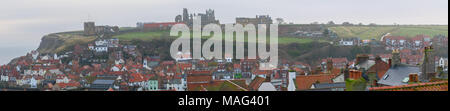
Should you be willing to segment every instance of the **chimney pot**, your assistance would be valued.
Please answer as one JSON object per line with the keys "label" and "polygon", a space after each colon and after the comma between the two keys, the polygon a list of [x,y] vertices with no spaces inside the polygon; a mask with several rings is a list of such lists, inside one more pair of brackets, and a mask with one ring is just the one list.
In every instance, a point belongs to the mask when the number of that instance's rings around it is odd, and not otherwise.
{"label": "chimney pot", "polygon": [[419,81],[418,78],[418,74],[416,73],[411,73],[409,76],[409,81],[407,82],[418,82]]}

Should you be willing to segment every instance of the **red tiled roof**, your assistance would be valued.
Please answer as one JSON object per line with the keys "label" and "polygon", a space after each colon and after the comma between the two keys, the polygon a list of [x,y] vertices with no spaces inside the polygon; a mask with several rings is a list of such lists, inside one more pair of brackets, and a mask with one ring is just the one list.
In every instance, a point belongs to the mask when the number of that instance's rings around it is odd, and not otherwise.
{"label": "red tiled roof", "polygon": [[[305,66],[306,67],[310,67],[310,65],[306,63],[300,62],[296,62],[293,64]],[[326,62],[326,61],[325,60],[325,62]]]}
{"label": "red tiled roof", "polygon": [[199,76],[188,76],[187,78],[187,82],[190,83],[207,83],[211,81],[212,80],[212,76],[210,75],[203,75]]}
{"label": "red tiled roof", "polygon": [[100,71],[98,72],[94,72],[90,75],[92,76],[103,75],[105,73]]}
{"label": "red tiled roof", "polygon": [[423,41],[425,37],[426,38],[429,38],[429,36],[422,35],[418,35],[412,38],[411,39],[411,40],[416,41]]}
{"label": "red tiled roof", "polygon": [[256,75],[267,75],[272,74],[272,70],[255,70],[254,73]]}
{"label": "red tiled roof", "polygon": [[[206,83],[187,83],[188,91],[208,91],[208,89],[210,89],[214,91],[249,91],[245,88],[248,87],[245,85],[245,80],[216,80]],[[225,85],[224,87],[225,83],[230,83]],[[241,84],[239,84],[240,82]],[[244,84],[242,84],[243,82]],[[230,86],[232,87],[229,87]]]}
{"label": "red tiled roof", "polygon": [[204,88],[198,88],[201,87],[207,86],[211,83],[187,83],[187,87],[188,91],[206,91],[204,90],[202,89]]}
{"label": "red tiled roof", "polygon": [[117,72],[110,72],[107,74],[116,75],[123,75],[125,73],[123,72],[119,72],[121,71]]}
{"label": "red tiled roof", "polygon": [[77,75],[68,74],[68,78],[71,79],[78,79],[81,78]]}
{"label": "red tiled roof", "polygon": [[174,65],[174,61],[164,61],[160,64],[163,65]]}
{"label": "red tiled roof", "polygon": [[[383,38],[385,39],[398,40],[406,40],[406,37],[400,36],[387,36]],[[385,40],[384,39],[384,41],[385,41]]]}
{"label": "red tiled roof", "polygon": [[234,69],[240,69],[241,67],[241,65],[239,64],[234,64],[233,67],[234,65]]}
{"label": "red tiled roof", "polygon": [[306,90],[311,88],[309,87],[313,86],[311,85],[317,82],[324,83],[332,83],[332,80],[335,76],[336,78],[336,75],[322,74],[320,75],[313,75],[303,76],[305,75],[297,76],[296,78],[297,90]]}
{"label": "red tiled roof", "polygon": [[81,85],[79,84],[81,83],[72,81],[68,83],[57,83],[57,84],[60,88],[73,87],[78,87]]}
{"label": "red tiled roof", "polygon": [[187,72],[188,74],[189,75],[211,75],[212,73],[212,71],[206,70],[202,71],[196,70]]}
{"label": "red tiled roof", "polygon": [[435,82],[421,83],[405,85],[397,86],[392,86],[378,87],[373,87],[368,89],[371,91],[448,91],[448,81],[438,81],[440,82]]}
{"label": "red tiled roof", "polygon": [[385,62],[380,60],[381,61],[376,61],[375,65],[373,65],[373,66],[369,68],[368,72],[371,73],[379,73],[376,75],[380,78],[388,71],[390,67],[388,63]]}
{"label": "red tiled roof", "polygon": [[147,81],[149,78],[143,75],[144,74],[135,73],[134,74],[130,74],[129,82],[133,83],[136,82],[140,82]]}
{"label": "red tiled roof", "polygon": [[[348,59],[346,58],[331,58],[332,62],[335,64],[347,63],[348,61]],[[327,59],[322,59],[322,62],[326,62],[329,60]]]}
{"label": "red tiled roof", "polygon": [[265,78],[257,77],[249,84],[249,89],[255,91],[256,91],[265,80]]}
{"label": "red tiled roof", "polygon": [[[175,73],[174,79],[182,79],[183,77],[182,78],[182,73],[178,72],[179,73]],[[153,74],[153,76],[154,76],[154,75]]]}
{"label": "red tiled roof", "polygon": [[300,68],[296,67],[295,66],[294,70],[299,73],[304,73],[305,71]]}
{"label": "red tiled roof", "polygon": [[391,58],[392,56],[392,54],[381,54],[377,55],[380,56],[382,58]]}
{"label": "red tiled roof", "polygon": [[412,51],[409,49],[404,49],[399,51],[401,52],[399,53],[406,54],[410,54]]}
{"label": "red tiled roof", "polygon": [[178,67],[183,70],[185,70],[187,68],[191,68],[192,66],[192,64],[188,63],[182,63],[178,64]]}
{"label": "red tiled roof", "polygon": [[114,89],[110,88],[106,91],[114,91]]}

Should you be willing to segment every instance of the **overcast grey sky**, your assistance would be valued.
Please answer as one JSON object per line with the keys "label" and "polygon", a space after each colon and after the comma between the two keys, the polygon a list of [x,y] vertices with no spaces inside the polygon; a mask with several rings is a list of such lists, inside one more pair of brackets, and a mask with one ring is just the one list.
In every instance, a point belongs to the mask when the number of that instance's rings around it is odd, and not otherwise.
{"label": "overcast grey sky", "polygon": [[[347,21],[354,23],[364,23],[391,24],[395,23],[402,24],[448,24],[448,0],[1,0],[0,5],[0,52],[0,64],[6,63],[3,57],[9,58],[25,54],[29,50],[36,49],[42,36],[49,33],[82,29],[82,22],[89,18],[98,24],[104,25],[134,26],[137,21],[150,22],[163,22],[174,21],[175,16],[182,13],[182,8],[188,8],[190,12],[202,13],[209,8],[216,10],[216,17],[223,23],[230,23],[234,22],[235,17],[253,17],[256,15],[270,15],[274,18],[284,18],[286,22],[303,23],[310,23],[316,21],[322,23],[332,20],[337,23],[341,23]],[[8,56],[2,49],[13,49],[16,48],[20,49]]]}

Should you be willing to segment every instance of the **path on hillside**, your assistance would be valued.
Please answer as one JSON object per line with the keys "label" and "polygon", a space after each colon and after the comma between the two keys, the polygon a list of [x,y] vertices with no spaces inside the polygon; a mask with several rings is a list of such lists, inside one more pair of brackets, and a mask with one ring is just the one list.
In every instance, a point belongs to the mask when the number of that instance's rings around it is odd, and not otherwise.
{"label": "path on hillside", "polygon": [[381,37],[380,40],[381,41],[383,41],[384,37],[392,35],[390,34],[392,33],[387,33]]}

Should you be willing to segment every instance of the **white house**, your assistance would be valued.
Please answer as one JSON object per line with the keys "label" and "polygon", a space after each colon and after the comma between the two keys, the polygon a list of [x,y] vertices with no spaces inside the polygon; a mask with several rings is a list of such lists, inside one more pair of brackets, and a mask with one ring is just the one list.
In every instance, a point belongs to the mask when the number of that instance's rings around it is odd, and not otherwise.
{"label": "white house", "polygon": [[21,79],[17,79],[16,82],[17,85],[22,86],[29,83],[29,79],[23,78]]}
{"label": "white house", "polygon": [[0,81],[3,81],[8,82],[9,80],[9,76],[5,75],[0,75]]}
{"label": "white house", "polygon": [[46,56],[42,56],[41,59],[42,60],[49,60],[50,58],[50,56],[48,55],[44,55]]}
{"label": "white house", "polygon": [[106,46],[108,42],[105,40],[97,40],[96,42],[95,40],[95,45],[98,46]]}
{"label": "white house", "polygon": [[60,58],[58,56],[55,52],[53,59],[57,60],[58,59]]}
{"label": "white house", "polygon": [[231,55],[227,54],[225,56],[225,61],[228,63],[232,63],[233,61],[232,62],[233,58]]}
{"label": "white house", "polygon": [[127,71],[129,70],[125,67],[119,68],[121,67],[115,66],[113,66],[110,70],[110,71],[115,72],[119,72],[120,71],[125,72],[123,71]]}
{"label": "white house", "polygon": [[39,55],[39,52],[37,51],[32,51],[31,53],[34,61],[35,60],[36,60]]}
{"label": "white house", "polygon": [[448,59],[446,58],[442,58],[442,56],[439,60],[439,64],[438,62],[439,65],[438,66],[443,68],[444,71],[448,71]]}
{"label": "white house", "polygon": [[184,52],[178,52],[175,59],[177,61],[181,61],[192,60],[191,54],[188,50],[187,52],[182,53]]}
{"label": "white house", "polygon": [[89,50],[94,50],[96,48],[91,44],[89,44],[88,47]]}
{"label": "white house", "polygon": [[119,39],[115,38],[111,38],[113,39],[109,39],[108,42],[108,47],[119,47]]}
{"label": "white house", "polygon": [[106,46],[97,46],[96,48],[95,46],[95,51],[98,52],[108,52],[108,47]]}
{"label": "white house", "polygon": [[30,83],[30,88],[37,88],[37,81],[33,76],[30,80],[29,85]]}
{"label": "white house", "polygon": [[148,68],[148,61],[149,60],[145,59],[143,61],[143,66],[144,68]]}
{"label": "white house", "polygon": [[114,66],[110,69],[110,71],[115,72],[121,71],[120,70],[118,67]]}
{"label": "white house", "polygon": [[58,76],[56,80],[56,83],[69,83],[70,82],[70,78],[69,80],[67,76]]}
{"label": "white house", "polygon": [[122,59],[118,59],[120,60],[115,60],[115,64],[117,65],[120,64],[124,64],[126,62]]}
{"label": "white house", "polygon": [[29,75],[36,76],[34,75],[44,76],[46,72],[46,70],[40,69],[38,70],[26,70],[24,71],[24,75]]}
{"label": "white house", "polygon": [[340,45],[347,46],[353,46],[354,45],[354,41],[352,40],[347,40],[341,39],[339,42]]}
{"label": "white house", "polygon": [[60,75],[65,74],[58,69],[50,69],[52,70],[48,70],[51,74],[55,74]]}

